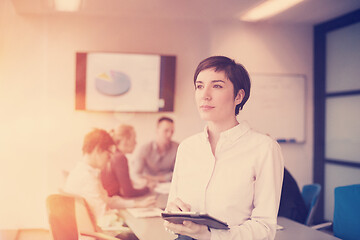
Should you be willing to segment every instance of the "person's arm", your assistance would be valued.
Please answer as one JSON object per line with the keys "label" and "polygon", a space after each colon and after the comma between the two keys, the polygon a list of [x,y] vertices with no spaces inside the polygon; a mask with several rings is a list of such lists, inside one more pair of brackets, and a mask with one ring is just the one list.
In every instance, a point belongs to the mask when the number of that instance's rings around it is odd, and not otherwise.
{"label": "person's arm", "polygon": [[159,174],[155,176],[147,174],[144,174],[143,177],[149,181],[156,182],[156,183],[159,182],[169,182],[171,181],[173,172],[168,172],[170,173]]}
{"label": "person's arm", "polygon": [[182,152],[179,147],[179,151],[177,151],[176,155],[176,159],[174,169],[172,176],[171,184],[169,193],[167,205],[168,205],[176,200],[175,199],[178,197],[177,189],[178,181],[178,177],[179,165],[181,164]]}
{"label": "person's arm", "polygon": [[211,229],[211,240],[220,239],[274,239],[276,233],[277,217],[277,213],[280,199],[282,183],[284,164],[283,159],[279,145],[274,141],[272,141],[271,145],[266,152],[264,152],[261,160],[256,167],[256,177],[254,189],[255,189],[254,196],[254,208],[249,220],[238,226],[231,226],[229,230],[221,230]]}
{"label": "person's arm", "polygon": [[[176,224],[166,221],[164,221],[164,227],[168,230],[187,236],[191,236],[191,237],[199,240],[204,239],[210,239],[211,235],[211,233],[208,227],[204,225],[194,224],[193,222],[189,221],[183,221],[183,224]],[[190,211],[192,206],[188,205],[190,204],[184,203],[181,199],[177,198],[176,199],[168,204],[166,210],[171,212],[174,211],[179,211],[183,212]]]}
{"label": "person's arm", "polygon": [[113,197],[108,197],[107,204],[109,208],[116,209],[130,208],[137,207],[145,207],[154,206],[154,205],[156,201],[156,196],[149,196],[145,198],[141,199],[125,199],[119,196],[111,196]]}
{"label": "person's arm", "polygon": [[[230,230],[223,230],[211,229],[211,240],[228,239],[251,239],[255,240],[259,239],[274,239],[276,231],[277,218],[277,214],[281,190],[284,164],[279,145],[275,141],[270,143],[271,146],[262,154],[261,158],[256,167],[256,174],[254,198],[254,206],[250,219],[237,226],[230,226]],[[206,239],[207,233],[203,225],[199,225],[194,223],[176,224],[175,225],[166,223],[167,228],[177,233],[199,239]],[[175,165],[175,169],[169,197],[168,207],[166,208],[172,209],[176,198],[177,198],[177,168]]]}
{"label": "person's arm", "polygon": [[[167,221],[164,221],[164,226],[166,229],[179,234],[187,236],[191,236],[196,239],[210,239],[210,233],[207,226],[195,224],[189,221],[186,221],[182,224],[177,224],[171,223]],[[175,211],[191,211],[191,206],[183,201],[177,197],[177,191],[178,173],[177,175],[178,169],[177,165],[179,164],[180,160],[175,163],[174,173],[172,178],[170,191],[169,193],[168,202],[165,210],[170,212]],[[179,152],[177,154],[177,159],[181,159]]]}
{"label": "person's arm", "polygon": [[172,178],[173,173],[171,170],[170,172],[162,174],[159,180],[161,182],[170,182]]}
{"label": "person's arm", "polygon": [[96,219],[100,219],[106,212],[107,208],[107,193],[102,187],[100,182],[97,178],[92,175],[88,173],[84,174],[84,171],[79,172],[71,173],[68,178],[65,185],[64,192],[80,196],[84,198],[91,208],[94,215],[95,215]]}
{"label": "person's arm", "polygon": [[119,187],[119,193],[124,197],[135,197],[144,195],[148,193],[150,188],[146,187],[139,189],[135,189],[130,178],[128,163],[128,161],[126,157],[122,154],[119,154],[115,156],[115,161],[112,161],[111,166],[115,174]]}

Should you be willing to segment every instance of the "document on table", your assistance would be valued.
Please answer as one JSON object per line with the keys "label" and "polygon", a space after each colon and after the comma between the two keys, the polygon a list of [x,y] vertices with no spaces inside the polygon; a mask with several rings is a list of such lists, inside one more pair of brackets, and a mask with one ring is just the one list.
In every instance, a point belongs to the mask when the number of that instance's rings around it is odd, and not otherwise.
{"label": "document on table", "polygon": [[159,208],[127,208],[127,211],[132,215],[137,218],[141,218],[156,217],[160,217],[162,212],[164,211]]}
{"label": "document on table", "polygon": [[279,225],[278,224],[276,230],[283,230],[285,228],[283,226]]}

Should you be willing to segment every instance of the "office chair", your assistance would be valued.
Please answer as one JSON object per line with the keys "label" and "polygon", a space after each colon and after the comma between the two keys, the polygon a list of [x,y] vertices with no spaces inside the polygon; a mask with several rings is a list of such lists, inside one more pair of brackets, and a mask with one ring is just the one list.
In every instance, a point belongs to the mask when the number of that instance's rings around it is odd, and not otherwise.
{"label": "office chair", "polygon": [[0,235],[0,239],[3,240],[7,239],[20,240],[36,239],[37,240],[46,240],[50,239],[50,233],[49,229],[35,228],[23,228],[16,230],[16,234],[13,236],[1,236],[1,233]]}
{"label": "office chair", "polygon": [[315,183],[316,184],[312,184],[304,185],[302,189],[302,196],[304,200],[306,206],[308,210],[308,213],[304,224],[308,226],[310,226],[311,225],[313,221],[313,217],[316,209],[319,197],[320,191],[321,191],[321,187],[320,185]]}
{"label": "office chair", "polygon": [[51,235],[53,240],[80,240],[80,235],[83,236],[92,237],[97,239],[108,240],[118,240],[120,239],[100,232],[95,222],[95,220],[86,202],[83,198],[70,195],[60,194],[52,194],[47,197],[46,202],[48,217],[50,228]]}
{"label": "office chair", "polygon": [[335,236],[344,240],[360,240],[360,184],[354,184],[356,185],[341,186],[335,188],[334,193],[335,198],[334,205],[333,230],[334,236]]}

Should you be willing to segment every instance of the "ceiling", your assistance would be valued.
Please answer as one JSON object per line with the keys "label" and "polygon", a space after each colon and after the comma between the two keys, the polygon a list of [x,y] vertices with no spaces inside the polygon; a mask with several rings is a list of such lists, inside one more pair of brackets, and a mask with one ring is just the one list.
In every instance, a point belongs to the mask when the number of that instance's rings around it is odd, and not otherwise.
{"label": "ceiling", "polygon": [[[212,21],[235,20],[237,16],[265,0],[83,0],[80,11],[73,13],[63,13],[55,12],[52,6],[52,0],[12,0],[18,14],[70,14],[93,15],[132,18],[149,18],[174,19],[184,19],[208,21]],[[288,23],[317,24],[356,10],[360,8],[360,0],[307,0],[265,21],[276,23]]]}

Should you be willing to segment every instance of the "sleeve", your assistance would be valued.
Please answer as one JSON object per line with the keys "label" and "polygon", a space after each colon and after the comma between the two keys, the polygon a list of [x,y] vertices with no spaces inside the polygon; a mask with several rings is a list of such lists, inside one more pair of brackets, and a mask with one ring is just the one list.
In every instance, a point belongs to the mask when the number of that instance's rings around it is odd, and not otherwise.
{"label": "sleeve", "polygon": [[119,196],[111,196],[113,197],[109,197],[107,203],[109,207],[113,209],[117,209],[128,208],[135,207],[135,200],[129,199],[125,199]]}
{"label": "sleeve", "polygon": [[130,178],[128,162],[127,158],[122,154],[116,157],[115,161],[112,162],[112,167],[119,185],[119,193],[124,197],[134,197],[141,196],[149,192],[149,188],[145,187],[141,189],[135,189]]}
{"label": "sleeve", "polygon": [[107,195],[105,191],[101,191],[103,190],[100,185],[100,182],[92,182],[94,183],[84,184],[82,190],[79,190],[81,191],[77,193],[75,191],[75,194],[79,194],[79,195],[84,197],[92,209],[97,219],[105,214],[107,207]]}
{"label": "sleeve", "polygon": [[177,196],[177,192],[178,174],[182,157],[182,151],[181,144],[177,150],[175,164],[173,174],[172,172],[172,177],[170,189],[169,193],[168,202],[169,203],[175,200]]}
{"label": "sleeve", "polygon": [[261,239],[272,240],[275,238],[277,222],[277,215],[281,192],[284,167],[284,163],[280,148],[280,147],[275,141],[271,141],[270,147],[263,152],[259,158],[255,171],[256,180],[255,181],[253,206],[254,206],[251,217],[241,225],[232,227],[228,231],[220,230],[211,230],[211,240],[230,239],[255,239],[253,240]]}
{"label": "sleeve", "polygon": [[97,219],[105,214],[107,207],[107,195],[105,191],[102,187],[100,181],[84,170],[82,168],[81,171],[71,171],[66,182],[64,191],[71,194],[75,194],[81,196],[86,199],[87,202],[92,210],[94,214]]}
{"label": "sleeve", "polygon": [[163,175],[165,183],[166,182],[168,182],[172,180],[173,171],[172,173],[172,171],[167,173],[166,173]]}

